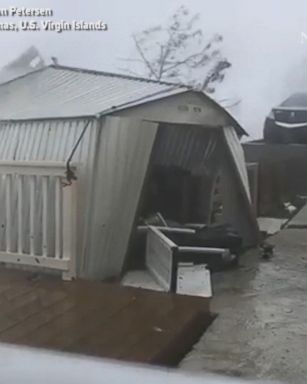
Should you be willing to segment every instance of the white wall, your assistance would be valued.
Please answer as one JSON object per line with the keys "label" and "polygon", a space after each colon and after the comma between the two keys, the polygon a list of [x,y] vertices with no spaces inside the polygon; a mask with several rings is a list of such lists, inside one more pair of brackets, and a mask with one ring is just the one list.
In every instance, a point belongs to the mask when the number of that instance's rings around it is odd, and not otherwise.
{"label": "white wall", "polygon": [[170,97],[135,107],[113,113],[117,116],[121,116],[139,118],[154,121],[183,124],[200,124],[212,127],[221,127],[230,124],[229,117],[220,112],[222,111],[211,101],[194,92],[186,92],[186,93]]}

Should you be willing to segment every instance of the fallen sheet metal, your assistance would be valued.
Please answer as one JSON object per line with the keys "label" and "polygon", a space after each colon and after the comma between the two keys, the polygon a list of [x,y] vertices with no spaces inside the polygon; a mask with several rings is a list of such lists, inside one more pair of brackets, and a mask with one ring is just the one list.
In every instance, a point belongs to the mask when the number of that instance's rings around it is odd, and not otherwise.
{"label": "fallen sheet metal", "polygon": [[296,229],[302,229],[307,228],[307,205],[305,205],[289,222],[287,226],[287,228]]}
{"label": "fallen sheet metal", "polygon": [[151,274],[146,270],[133,270],[135,271],[130,271],[126,273],[121,282],[121,285],[152,290],[157,291],[164,291],[163,287],[157,283],[157,282]]}
{"label": "fallen sheet metal", "polygon": [[289,219],[279,218],[264,217],[260,217],[257,219],[259,228],[261,232],[265,232],[268,235],[273,235],[279,232]]}
{"label": "fallen sheet metal", "polygon": [[195,265],[192,263],[179,263],[178,267],[177,282],[177,292],[175,293],[186,295],[199,296],[208,298],[212,297],[211,276],[210,272],[205,265]]}
{"label": "fallen sheet metal", "polygon": [[[176,293],[181,295],[198,296],[208,298],[212,297],[211,276],[210,272],[206,267],[206,265],[195,265],[191,263],[180,263],[178,267],[177,280],[177,288]],[[156,291],[166,291],[156,280],[149,271],[145,270],[128,271],[121,281],[121,285],[130,287],[146,289]]]}

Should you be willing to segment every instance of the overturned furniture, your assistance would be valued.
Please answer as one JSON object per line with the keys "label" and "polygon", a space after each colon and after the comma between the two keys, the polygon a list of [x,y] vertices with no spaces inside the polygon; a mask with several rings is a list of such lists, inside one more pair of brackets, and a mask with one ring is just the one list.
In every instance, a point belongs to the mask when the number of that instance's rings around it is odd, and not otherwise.
{"label": "overturned furniture", "polygon": [[237,265],[241,249],[242,239],[236,234],[218,230],[197,225],[189,224],[190,227],[196,226],[198,229],[163,226],[138,226],[137,230],[138,234],[133,252],[144,256],[143,265],[139,264],[138,269],[127,273],[121,283],[125,285],[176,293],[207,297],[212,297],[211,273],[217,271]]}
{"label": "overturned furniture", "polygon": [[[183,271],[195,270],[195,266],[199,265],[202,266],[196,270],[194,274],[194,281],[190,281],[190,289],[195,285],[193,290],[195,293],[198,287],[200,294],[211,297],[211,288],[207,268],[208,259],[218,257],[225,258],[230,257],[230,252],[226,249],[199,247],[177,244],[171,239],[172,235],[179,233],[176,230],[168,231],[164,234],[158,229],[154,227],[149,227],[147,236],[146,253],[146,267],[152,274],[166,291],[178,292],[185,291],[182,285],[185,284]],[[199,276],[200,281],[195,281],[195,275]]]}

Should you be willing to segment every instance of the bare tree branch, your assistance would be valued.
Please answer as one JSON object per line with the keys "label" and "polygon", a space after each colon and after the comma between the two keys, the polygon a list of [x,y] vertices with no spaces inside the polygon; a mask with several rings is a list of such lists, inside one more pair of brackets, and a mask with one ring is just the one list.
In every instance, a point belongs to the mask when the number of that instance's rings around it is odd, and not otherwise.
{"label": "bare tree branch", "polygon": [[142,49],[137,40],[135,36],[133,36],[133,39],[135,43],[136,48],[138,52],[144,61],[144,62],[149,70],[152,76],[153,76],[158,80],[159,80],[150,62],[149,62],[144,54]]}
{"label": "bare tree branch", "polygon": [[[157,26],[149,28],[136,35],[132,36],[139,59],[123,59],[127,62],[138,65],[145,71],[147,76],[156,80],[175,80],[179,83],[185,83],[192,86],[212,93],[215,89],[215,84],[222,82],[225,76],[225,72],[231,65],[228,60],[222,57],[219,46],[223,39],[218,33],[205,42],[203,31],[196,25],[199,21],[199,14],[191,15],[187,7],[181,6],[174,14],[166,26]],[[141,73],[134,69],[134,72]],[[144,77],[144,72],[140,74]]]}

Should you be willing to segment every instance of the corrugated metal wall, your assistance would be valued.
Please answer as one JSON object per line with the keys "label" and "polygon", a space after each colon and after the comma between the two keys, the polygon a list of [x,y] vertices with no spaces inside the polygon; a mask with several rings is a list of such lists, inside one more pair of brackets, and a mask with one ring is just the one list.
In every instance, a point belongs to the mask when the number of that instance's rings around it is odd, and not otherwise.
{"label": "corrugated metal wall", "polygon": [[215,177],[220,169],[223,175],[223,196],[224,214],[223,218],[224,222],[231,224],[241,234],[244,239],[244,243],[248,245],[254,245],[257,240],[257,224],[255,219],[252,215],[250,203],[250,195],[249,184],[243,150],[234,128],[230,126],[222,128],[218,131],[217,130],[195,125],[181,125],[161,124],[154,148],[153,157],[154,164],[166,166],[176,166],[191,172],[192,175],[207,176],[203,178],[202,189],[202,197],[200,201],[193,201],[198,207],[198,211],[202,211],[204,215],[211,205],[210,200],[208,206],[204,203],[210,199],[211,186],[209,184],[214,182]]}
{"label": "corrugated metal wall", "polygon": [[87,231],[88,235],[88,246],[81,274],[87,277],[96,278],[103,278],[117,276],[121,273],[124,263],[130,237],[151,154],[158,127],[157,123],[147,122],[132,119],[113,117],[108,117],[100,133],[97,144],[97,156],[94,170],[95,174],[93,181],[89,226]]}
{"label": "corrugated metal wall", "polygon": [[[171,213],[172,209],[161,204],[159,209],[166,215],[173,215],[175,221],[187,220],[209,223],[211,219],[212,197],[212,193],[216,177],[221,164],[221,152],[224,141],[222,141],[221,132],[215,128],[210,128],[198,125],[168,124],[161,124],[158,133],[153,151],[152,162],[154,166],[158,166],[157,172],[160,166],[183,170],[190,173],[190,177],[181,178],[182,189],[186,202],[180,213],[176,209]],[[173,182],[175,184],[179,182],[175,171],[168,180],[169,183]],[[171,206],[166,199],[164,204]],[[193,203],[187,203],[187,200],[192,200]],[[147,201],[147,210],[150,204],[149,201]]]}
{"label": "corrugated metal wall", "polygon": [[256,245],[259,239],[259,235],[258,226],[255,215],[252,208],[251,201],[249,183],[244,154],[243,150],[235,131],[232,127],[224,127],[223,131],[225,140],[225,150],[222,154],[223,159],[222,164],[222,178],[223,200],[223,218],[234,227],[243,238],[243,242],[245,246],[252,246]]}
{"label": "corrugated metal wall", "polygon": [[178,125],[164,124],[160,126],[155,145],[155,149],[153,155],[153,164],[167,166],[176,166],[192,172],[193,175],[202,174],[214,164],[218,165],[220,158],[218,148],[220,148],[219,134],[216,130],[208,129],[201,126],[193,125]]}
{"label": "corrugated metal wall", "polygon": [[239,173],[241,182],[249,202],[251,202],[251,200],[247,170],[245,160],[244,152],[234,128],[230,127],[224,127],[223,131],[224,133],[225,139],[233,159],[235,167],[237,168],[237,172]]}
{"label": "corrugated metal wall", "polygon": [[[57,120],[47,121],[16,122],[0,122],[0,160],[37,160],[60,161],[65,161],[73,148],[85,125],[88,120]],[[96,133],[93,120],[92,124],[88,127],[87,131],[76,152],[73,161],[83,163],[92,152],[93,141],[95,141]]]}

